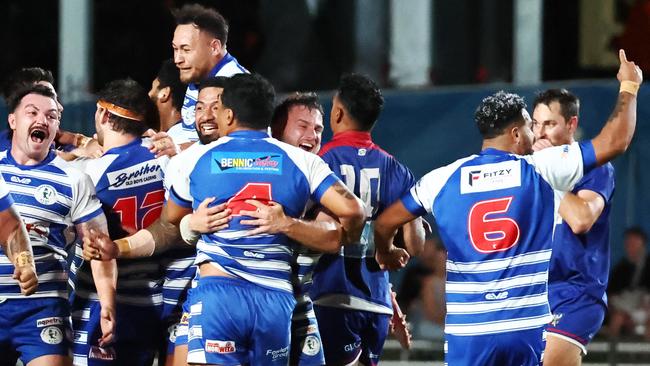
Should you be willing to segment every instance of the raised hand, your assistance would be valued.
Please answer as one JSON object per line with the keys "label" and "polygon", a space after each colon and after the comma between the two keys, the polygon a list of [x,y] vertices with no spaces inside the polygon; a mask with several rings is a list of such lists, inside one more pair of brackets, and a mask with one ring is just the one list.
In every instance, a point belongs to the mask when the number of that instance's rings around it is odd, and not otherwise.
{"label": "raised hand", "polygon": [[617,78],[620,82],[627,81],[631,81],[639,84],[643,82],[643,77],[641,69],[632,61],[628,61],[624,50],[620,49],[619,52],[619,56],[620,66],[618,71]]}

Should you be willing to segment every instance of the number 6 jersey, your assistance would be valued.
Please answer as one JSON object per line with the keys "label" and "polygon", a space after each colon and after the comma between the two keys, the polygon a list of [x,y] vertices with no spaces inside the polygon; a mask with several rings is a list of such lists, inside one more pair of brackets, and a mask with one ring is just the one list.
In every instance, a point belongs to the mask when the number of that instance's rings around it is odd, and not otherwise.
{"label": "number 6 jersey", "polygon": [[589,171],[595,166],[595,154],[590,141],[546,149],[524,157],[493,149],[486,149],[479,154],[467,157],[428,173],[402,199],[404,206],[416,216],[429,212],[434,215],[440,235],[448,250],[446,291],[447,311],[445,332],[454,335],[476,335],[498,333],[536,328],[542,326],[551,320],[547,294],[547,283],[555,214],[559,206],[560,196],[555,196],[553,190],[568,191]]}

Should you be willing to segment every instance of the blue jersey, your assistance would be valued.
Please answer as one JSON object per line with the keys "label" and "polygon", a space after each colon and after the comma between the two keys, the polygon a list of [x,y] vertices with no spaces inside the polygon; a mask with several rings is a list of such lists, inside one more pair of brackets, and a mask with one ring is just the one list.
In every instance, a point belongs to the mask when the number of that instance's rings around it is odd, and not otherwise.
{"label": "blue jersey", "polygon": [[601,195],[605,203],[602,213],[588,232],[580,235],[575,235],[565,221],[556,226],[553,242],[553,252],[550,263],[549,284],[550,300],[552,306],[554,289],[566,286],[578,287],[596,299],[602,299],[606,304],[606,292],[609,274],[610,251],[609,240],[609,217],[615,185],[614,168],[609,163],[595,169],[585,176],[574,188],[572,192],[576,193],[582,190],[589,190]]}
{"label": "blue jersey", "polygon": [[415,183],[412,173],[403,165],[372,142],[369,132],[347,131],[336,135],[330,142],[323,147],[320,153],[323,159],[346,184],[364,203],[368,220],[359,244],[345,245],[339,254],[327,254],[322,256],[316,268],[314,276],[314,284],[311,290],[312,299],[316,305],[340,307],[388,314],[392,314],[390,291],[387,272],[381,270],[374,258],[374,245],[372,237],[372,221],[387,207],[406,193]]}
{"label": "blue jersey", "polygon": [[[0,172],[8,187],[15,202],[15,207],[20,214],[26,226],[33,250],[39,284],[37,292],[29,297],[54,297],[67,298],[67,249],[75,240],[77,235],[74,225],[81,224],[102,214],[100,203],[96,197],[94,187],[89,177],[56,156],[52,150],[40,164],[27,166],[18,164],[13,158],[10,150],[0,153]],[[10,277],[15,268],[0,248],[0,297],[13,298],[23,298],[18,283]]]}
{"label": "blue jersey", "polygon": [[475,335],[499,333],[541,327],[551,320],[547,291],[547,282],[555,214],[560,202],[554,197],[554,190],[569,191],[588,172],[595,166],[595,154],[590,141],[546,149],[527,156],[519,156],[493,149],[488,149],[428,173],[401,199],[405,207],[415,215],[433,213],[442,239],[448,250],[446,291],[447,311],[445,332],[454,335]]}
{"label": "blue jersey", "polygon": [[[97,194],[107,218],[110,237],[114,240],[127,236],[150,225],[160,216],[164,199],[163,173],[167,158],[157,159],[149,150],[147,141],[137,138],[130,143],[107,150],[101,158],[88,160],[85,167],[96,187]],[[155,256],[141,259],[118,259],[117,303],[138,306],[162,305],[162,284],[160,258]],[[89,266],[84,266],[80,248],[78,248],[72,271],[77,273],[76,294],[85,298],[94,298],[96,293]]]}
{"label": "blue jersey", "polygon": [[267,288],[292,293],[291,276],[292,241],[283,234],[248,236],[247,232],[253,228],[241,224],[240,220],[248,218],[239,213],[243,210],[255,210],[254,206],[247,204],[245,200],[254,199],[264,202],[273,201],[282,205],[287,216],[301,218],[310,199],[319,203],[322,194],[338,180],[319,157],[269,137],[265,132],[247,130],[234,132],[207,145],[198,146],[184,164],[183,169],[174,180],[171,190],[171,199],[180,206],[196,208],[205,198],[215,197],[214,205],[227,202],[233,216],[228,229],[202,236],[197,245],[197,264],[208,262],[225,272]]}
{"label": "blue jersey", "polygon": [[10,194],[9,189],[7,185],[2,177],[1,173],[0,176],[0,211],[4,211],[10,208],[10,207],[14,202]]}
{"label": "blue jersey", "polygon": [[[195,107],[198,99],[199,85],[194,83],[190,83],[187,88],[181,111],[182,119],[182,123],[172,126],[168,132],[170,136],[177,145],[188,142],[194,142],[198,140],[198,135],[195,129]],[[244,73],[248,73],[248,70],[241,66],[231,54],[227,53],[216,66],[209,72],[208,77],[215,77],[220,76],[229,77],[236,74]]]}

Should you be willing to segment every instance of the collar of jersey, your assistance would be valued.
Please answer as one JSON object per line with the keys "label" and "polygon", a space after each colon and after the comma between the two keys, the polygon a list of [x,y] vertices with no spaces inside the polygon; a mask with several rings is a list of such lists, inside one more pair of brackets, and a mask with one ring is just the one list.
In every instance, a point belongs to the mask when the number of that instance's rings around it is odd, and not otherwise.
{"label": "collar of jersey", "polygon": [[230,133],[226,136],[233,138],[248,138],[255,139],[268,138],[269,136],[266,131],[248,130],[239,130]]}
{"label": "collar of jersey", "polygon": [[513,153],[509,152],[493,148],[487,148],[483,150],[482,150],[480,154],[483,155],[509,155]]}
{"label": "collar of jersey", "polygon": [[142,144],[142,140],[140,137],[136,138],[131,142],[125,145],[118,146],[110,149],[105,152],[104,151],[104,155],[113,154],[118,154],[122,152],[127,151],[134,147],[134,146],[138,146]]}
{"label": "collar of jersey", "polygon": [[50,163],[57,156],[55,151],[51,148],[45,159],[39,163],[34,165],[22,165],[17,163],[14,159],[11,153],[11,149],[10,148],[7,152],[7,158],[11,164],[23,170],[27,170],[34,169],[41,167]]}
{"label": "collar of jersey", "polygon": [[[208,74],[208,77],[215,77],[217,74],[221,69],[226,64],[234,59],[234,57],[227,52],[226,53],[222,59],[212,68]],[[199,84],[195,83],[189,83],[188,87],[195,90],[198,89]]]}
{"label": "collar of jersey", "polygon": [[356,147],[369,147],[374,144],[370,132],[350,130],[335,134],[330,142],[344,142],[347,144],[352,145]]}

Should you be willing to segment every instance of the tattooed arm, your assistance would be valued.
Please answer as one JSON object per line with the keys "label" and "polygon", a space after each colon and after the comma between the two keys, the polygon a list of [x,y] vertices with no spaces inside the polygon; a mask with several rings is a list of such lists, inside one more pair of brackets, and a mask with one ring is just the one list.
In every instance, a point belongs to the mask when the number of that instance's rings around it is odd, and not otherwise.
{"label": "tattooed arm", "polygon": [[639,85],[643,80],[642,72],[634,63],[627,60],[624,51],[619,50],[620,66],[617,77],[621,84],[621,88],[616,105],[612,114],[601,131],[592,141],[596,157],[597,163],[601,165],[611,160],[615,157],[625,152],[629,145],[633,136],[636,124],[636,113],[637,101],[636,92],[633,93],[628,90],[624,90],[623,85],[631,82]]}
{"label": "tattooed arm", "polygon": [[36,290],[38,286],[38,280],[36,272],[32,249],[26,229],[18,213],[12,205],[5,210],[0,212],[0,241],[3,250],[15,267],[13,278],[18,280],[22,293],[27,296],[33,294]]}
{"label": "tattooed arm", "polygon": [[[112,342],[115,328],[115,299],[117,276],[117,270],[115,258],[109,261],[91,260],[90,263],[94,281],[101,306],[101,315],[100,322],[103,336],[99,339],[101,347]],[[92,219],[80,224],[76,224],[77,233],[83,238],[90,235],[91,230],[103,233],[108,235],[108,229],[105,216],[102,214]]]}
{"label": "tattooed arm", "polygon": [[332,213],[339,221],[342,227],[342,238],[343,243],[353,243],[358,242],[364,227],[366,217],[363,203],[342,183],[338,182],[327,189],[321,198],[320,204]]}

